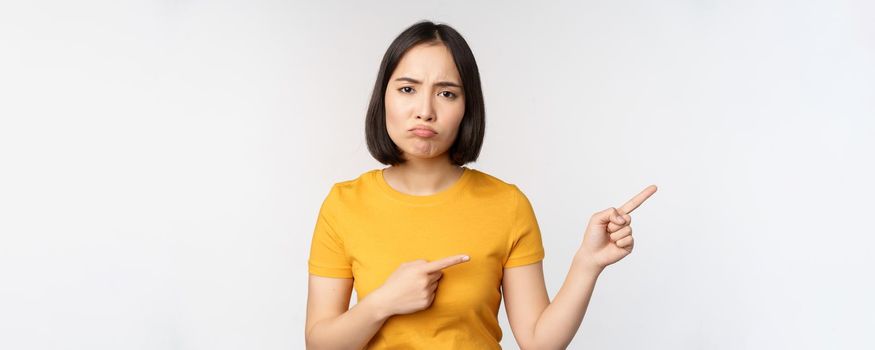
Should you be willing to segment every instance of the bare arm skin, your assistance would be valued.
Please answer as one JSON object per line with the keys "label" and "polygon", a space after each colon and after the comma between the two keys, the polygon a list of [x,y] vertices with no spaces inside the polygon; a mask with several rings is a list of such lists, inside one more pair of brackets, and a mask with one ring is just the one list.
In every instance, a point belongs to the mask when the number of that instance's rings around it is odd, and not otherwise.
{"label": "bare arm skin", "polygon": [[307,349],[362,349],[378,331],[389,317],[416,312],[429,307],[433,302],[436,289],[443,274],[443,270],[468,261],[469,257],[465,255],[457,255],[429,262],[423,259],[402,263],[387,279],[385,283],[369,294],[352,308],[348,310],[353,282],[353,278],[332,278],[310,275],[309,279],[307,317],[305,336]]}
{"label": "bare arm skin", "polygon": [[349,306],[353,282],[353,278],[333,278],[310,275],[309,279],[306,328],[305,333],[306,348],[315,350],[324,349],[359,349],[363,348],[389,317],[381,313],[378,307],[366,298],[351,308]]}
{"label": "bare arm skin", "polygon": [[505,269],[502,284],[506,310],[513,333],[521,349],[565,349],[577,333],[587,309],[597,280],[604,268],[620,260],[632,252],[634,244],[632,234],[630,213],[657,191],[656,185],[651,185],[623,205],[618,208],[611,207],[593,214],[586,229],[582,244],[575,255],[566,279],[552,302],[550,302],[546,290],[542,262]]}
{"label": "bare arm skin", "polygon": [[591,266],[581,259],[575,258],[567,277],[552,303],[548,299],[541,262],[505,269],[502,285],[507,315],[515,338],[521,349],[565,349],[576,334],[584,316],[594,289],[596,281],[602,270]]}

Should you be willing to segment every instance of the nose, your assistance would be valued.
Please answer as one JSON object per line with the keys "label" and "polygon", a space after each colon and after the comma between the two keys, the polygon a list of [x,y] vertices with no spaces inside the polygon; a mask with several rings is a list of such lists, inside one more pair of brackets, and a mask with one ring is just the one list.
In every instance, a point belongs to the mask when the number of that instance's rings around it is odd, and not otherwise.
{"label": "nose", "polygon": [[433,106],[433,102],[430,94],[421,94],[424,96],[420,102],[420,107],[416,117],[419,119],[423,119],[426,121],[431,121],[436,118]]}

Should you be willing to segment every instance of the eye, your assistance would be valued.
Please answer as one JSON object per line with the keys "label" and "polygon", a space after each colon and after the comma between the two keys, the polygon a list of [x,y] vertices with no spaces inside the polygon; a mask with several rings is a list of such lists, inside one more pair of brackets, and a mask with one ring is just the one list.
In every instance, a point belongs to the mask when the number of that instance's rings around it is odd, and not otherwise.
{"label": "eye", "polygon": [[452,92],[448,91],[443,91],[440,93],[445,93],[449,95],[445,95],[443,96],[447,97],[451,99],[455,99],[456,98],[456,94]]}
{"label": "eye", "polygon": [[412,88],[408,86],[404,86],[406,87],[402,87],[397,90],[401,91],[403,93],[410,93],[405,90],[405,89],[409,89],[412,90]]}

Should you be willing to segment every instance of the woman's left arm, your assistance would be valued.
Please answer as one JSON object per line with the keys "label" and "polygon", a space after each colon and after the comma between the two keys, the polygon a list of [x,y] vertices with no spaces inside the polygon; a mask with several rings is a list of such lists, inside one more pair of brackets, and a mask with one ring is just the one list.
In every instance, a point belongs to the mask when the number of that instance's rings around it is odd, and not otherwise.
{"label": "woman's left arm", "polygon": [[656,186],[652,185],[619,208],[609,208],[593,214],[586,229],[582,243],[573,260],[568,275],[553,301],[549,301],[547,294],[541,262],[505,269],[502,283],[506,312],[515,338],[521,349],[565,349],[577,332],[587,309],[597,279],[605,267],[618,261],[631,253],[634,244],[631,227],[631,218],[629,214],[656,191]]}
{"label": "woman's left arm", "polygon": [[577,332],[587,308],[597,279],[602,270],[591,266],[576,256],[567,277],[552,303],[548,299],[544,278],[542,262],[505,269],[502,284],[506,312],[515,338],[520,349],[565,349]]}

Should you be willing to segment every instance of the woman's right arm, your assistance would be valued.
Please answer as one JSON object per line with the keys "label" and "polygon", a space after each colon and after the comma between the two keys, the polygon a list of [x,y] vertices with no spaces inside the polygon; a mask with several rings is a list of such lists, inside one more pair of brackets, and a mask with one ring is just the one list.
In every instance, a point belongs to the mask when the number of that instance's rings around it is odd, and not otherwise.
{"label": "woman's right arm", "polygon": [[370,293],[352,308],[348,309],[353,281],[353,278],[332,278],[309,275],[307,318],[305,335],[307,349],[362,349],[382,326],[388,318],[394,315],[408,314],[428,308],[434,300],[436,288],[443,274],[442,270],[469,260],[468,255],[457,255],[430,262],[420,259],[403,263],[389,276],[384,284]]}
{"label": "woman's right arm", "polygon": [[333,278],[317,276],[310,274],[309,279],[305,339],[307,349],[362,349],[382,326],[388,317],[375,302],[374,298],[366,298],[351,308],[349,306],[353,282],[353,278]]}

